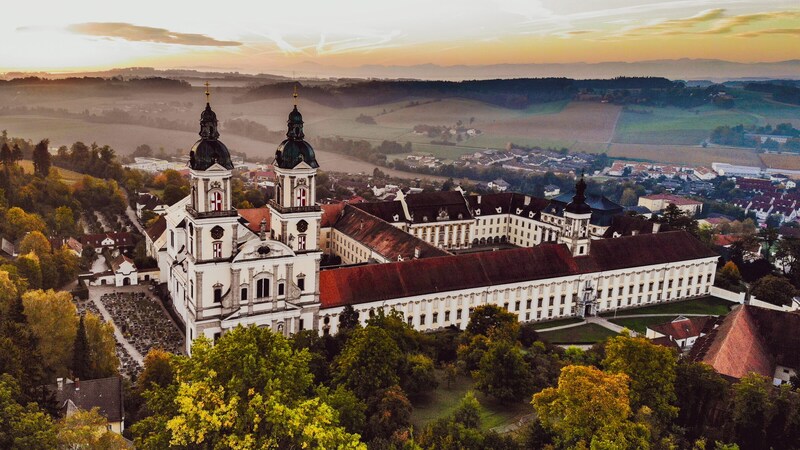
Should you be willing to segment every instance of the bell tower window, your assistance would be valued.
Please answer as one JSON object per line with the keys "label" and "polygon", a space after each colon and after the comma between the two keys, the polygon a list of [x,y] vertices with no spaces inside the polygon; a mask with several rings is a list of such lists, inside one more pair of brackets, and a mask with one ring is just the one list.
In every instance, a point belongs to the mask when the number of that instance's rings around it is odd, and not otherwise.
{"label": "bell tower window", "polygon": [[304,234],[300,234],[298,235],[297,244],[297,249],[300,250],[305,250],[306,248],[306,235]]}
{"label": "bell tower window", "polygon": [[307,206],[308,202],[308,200],[307,189],[303,187],[296,189],[296,206],[302,207]]}
{"label": "bell tower window", "polygon": [[212,191],[209,197],[210,209],[212,211],[222,211],[222,193],[218,191]]}
{"label": "bell tower window", "polygon": [[217,259],[218,258],[222,258],[222,242],[216,241],[217,242],[213,242],[212,247],[213,245],[213,258]]}

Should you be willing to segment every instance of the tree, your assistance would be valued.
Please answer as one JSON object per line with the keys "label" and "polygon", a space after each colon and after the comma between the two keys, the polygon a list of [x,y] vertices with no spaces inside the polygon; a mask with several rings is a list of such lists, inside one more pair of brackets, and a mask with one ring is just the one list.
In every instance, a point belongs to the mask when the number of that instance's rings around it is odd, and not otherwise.
{"label": "tree", "polygon": [[101,378],[113,376],[118,374],[119,360],[116,353],[116,343],[113,326],[109,323],[105,323],[96,315],[90,312],[81,316],[85,323],[85,330],[90,358],[90,371],[89,376],[92,378]]}
{"label": "tree", "polygon": [[35,290],[26,292],[22,297],[25,315],[32,331],[38,340],[40,353],[47,378],[52,379],[58,376],[67,376],[72,357],[72,347],[77,333],[78,321],[76,310],[69,292],[62,292]]}
{"label": "tree", "polygon": [[59,206],[55,211],[53,220],[54,224],[54,230],[56,234],[62,237],[65,237],[75,233],[76,227],[75,217],[71,208],[67,206]]}
{"label": "tree", "polygon": [[488,304],[476,306],[470,315],[470,319],[466,329],[467,333],[474,335],[481,335],[494,338],[510,339],[513,340],[517,338],[519,323],[517,317],[513,314],[496,305]]}
{"label": "tree", "polygon": [[79,321],[78,327],[73,346],[73,354],[72,363],[70,367],[73,376],[79,379],[92,379],[92,370],[91,365],[92,357],[89,346],[83,315],[81,315]]}
{"label": "tree", "polygon": [[630,379],[630,400],[631,406],[635,412],[644,406],[651,409],[664,426],[668,425],[677,414],[677,409],[674,405],[676,399],[674,388],[676,373],[676,355],[672,349],[666,347],[653,344],[647,339],[639,337],[631,337],[625,333],[606,342],[606,357],[603,361],[603,367],[612,372],[625,373]]}
{"label": "tree", "polygon": [[137,379],[137,387],[142,391],[149,389],[153,385],[160,388],[165,388],[174,382],[175,378],[175,374],[172,365],[172,354],[161,349],[157,348],[152,348],[144,358],[143,370]]}
{"label": "tree", "polygon": [[375,326],[356,329],[337,358],[334,363],[334,380],[354,392],[359,398],[366,400],[377,392],[399,383],[398,372],[402,356],[398,347],[387,331]]}
{"label": "tree", "polygon": [[504,340],[500,340],[492,343],[481,359],[479,369],[476,374],[476,388],[480,391],[492,396],[502,402],[507,403],[528,398],[532,392],[532,379],[529,368],[524,359],[521,351],[511,342]]}
{"label": "tree", "polygon": [[129,445],[121,435],[108,429],[108,420],[100,414],[98,408],[94,408],[89,411],[79,410],[64,418],[58,425],[58,432],[57,437],[60,447],[66,449],[128,450]]}
{"label": "tree", "polygon": [[759,236],[766,244],[766,256],[769,261],[772,261],[772,248],[775,242],[778,241],[779,236],[778,227],[767,226],[759,231]]}
{"label": "tree", "polygon": [[12,161],[15,162],[21,161],[24,157],[23,153],[18,143],[15,142],[12,147],[11,158],[12,156]]}
{"label": "tree", "polygon": [[698,225],[696,220],[686,214],[686,212],[682,210],[673,203],[669,203],[662,213],[661,222],[668,224],[670,228],[678,230],[684,230],[696,235],[698,230]]}
{"label": "tree", "polygon": [[731,403],[731,420],[732,430],[737,437],[736,441],[742,444],[744,448],[762,448],[761,443],[765,440],[767,427],[774,413],[773,404],[770,394],[772,387],[770,382],[767,378],[755,373],[749,373],[733,386],[733,397]]}
{"label": "tree", "polygon": [[556,441],[563,447],[569,447],[580,444],[585,447],[597,436],[618,435],[618,431],[639,432],[640,428],[631,430],[628,425],[631,414],[629,399],[628,376],[622,373],[609,374],[591,366],[567,366],[562,369],[557,387],[547,388],[533,396],[532,402],[543,428],[554,435]]}
{"label": "tree", "polygon": [[48,414],[38,408],[34,403],[30,403],[25,406],[21,405],[22,395],[17,383],[9,374],[0,374],[0,448],[14,450],[49,450],[57,447],[55,427]]}
{"label": "tree", "polygon": [[320,386],[316,392],[321,401],[330,406],[337,412],[339,422],[348,432],[362,434],[366,423],[366,404],[357,397],[349,390],[340,385],[335,389],[330,389],[326,387]]}
{"label": "tree", "polygon": [[346,305],[343,310],[339,317],[339,331],[352,330],[360,326],[359,315],[357,311],[350,305]]}
{"label": "tree", "polygon": [[16,261],[16,266],[19,276],[25,280],[27,288],[34,289],[40,289],[42,286],[42,274],[40,262],[40,258],[36,254],[31,252],[19,256]]}
{"label": "tree", "polygon": [[149,145],[145,144],[140,144],[142,145],[137,146],[133,153],[131,155],[135,157],[150,157],[153,155],[153,151],[151,147]]}
{"label": "tree", "polygon": [[49,143],[49,139],[42,139],[35,147],[33,151],[33,156],[32,156],[34,168],[34,173],[41,178],[45,178],[49,174],[49,170],[51,166],[51,159],[48,147]]}
{"label": "tree", "polygon": [[406,356],[401,381],[401,385],[404,391],[410,396],[419,395],[435,389],[439,385],[435,375],[433,359],[423,354],[412,354]]}
{"label": "tree", "polygon": [[686,428],[689,439],[701,437],[710,418],[709,416],[714,407],[724,400],[728,391],[728,384],[711,366],[701,363],[681,363],[677,365],[675,387],[677,402],[679,412],[676,423]]}
{"label": "tree", "polygon": [[164,388],[153,382],[144,393],[148,410],[155,412],[132,427],[137,448],[152,449],[170,446],[180,448],[364,448],[356,435],[349,434],[338,424],[336,411],[316,397],[310,397],[312,377],[308,369],[308,351],[293,350],[286,338],[267,329],[254,327],[238,327],[227,332],[214,344],[203,337],[194,341],[191,357],[173,356],[174,381]]}
{"label": "tree", "polygon": [[2,228],[8,239],[16,239],[23,236],[29,232],[38,231],[42,233],[46,232],[47,228],[45,223],[38,214],[29,214],[19,207],[12,207],[6,212],[5,217],[6,225]]}
{"label": "tree", "polygon": [[771,275],[767,275],[753,283],[751,290],[751,294],[760,300],[777,305],[790,305],[793,297],[796,293],[796,290],[789,280],[784,277]]}
{"label": "tree", "polygon": [[633,188],[625,188],[620,198],[620,204],[623,206],[635,206],[638,201],[638,196]]}
{"label": "tree", "polygon": [[3,142],[2,146],[0,146],[0,163],[2,163],[7,170],[10,165],[13,164],[12,156],[12,152],[10,148],[6,142]]}
{"label": "tree", "polygon": [[52,250],[50,242],[40,231],[32,231],[25,236],[20,243],[19,252],[22,254],[33,253],[40,257],[43,255],[51,253]]}
{"label": "tree", "polygon": [[365,431],[365,435],[368,440],[379,438],[388,438],[398,431],[407,428],[410,424],[410,420],[413,407],[403,391],[399,386],[395,385],[378,391],[373,395],[369,405],[368,404],[367,425]]}

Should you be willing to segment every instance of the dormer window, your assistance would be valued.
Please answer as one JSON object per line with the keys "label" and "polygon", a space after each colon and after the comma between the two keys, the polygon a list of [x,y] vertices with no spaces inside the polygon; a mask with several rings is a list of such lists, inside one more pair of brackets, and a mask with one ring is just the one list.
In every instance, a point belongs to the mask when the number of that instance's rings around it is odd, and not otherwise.
{"label": "dormer window", "polygon": [[210,209],[212,211],[222,211],[222,193],[218,191],[212,191],[209,197]]}

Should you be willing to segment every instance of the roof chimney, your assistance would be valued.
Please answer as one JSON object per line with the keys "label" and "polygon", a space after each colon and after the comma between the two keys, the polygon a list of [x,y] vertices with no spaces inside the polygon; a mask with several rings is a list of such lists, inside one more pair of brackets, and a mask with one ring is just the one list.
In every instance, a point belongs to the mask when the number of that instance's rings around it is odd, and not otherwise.
{"label": "roof chimney", "polygon": [[638,235],[639,231],[640,230],[632,230],[631,233],[632,236],[634,236]]}
{"label": "roof chimney", "polygon": [[57,379],[57,385],[58,391],[62,391],[64,386],[64,378],[60,377],[58,378]]}
{"label": "roof chimney", "polygon": [[419,247],[415,247],[414,250],[414,259],[418,259],[420,256],[420,252],[421,252]]}
{"label": "roof chimney", "polygon": [[655,234],[659,232],[661,223],[655,222],[654,221],[652,229],[652,233]]}
{"label": "roof chimney", "polygon": [[531,197],[527,195],[524,198],[524,205],[526,206],[530,205],[531,199]]}
{"label": "roof chimney", "polygon": [[481,195],[478,195],[477,198],[477,203],[480,204],[481,204]]}
{"label": "roof chimney", "polygon": [[359,230],[363,230],[364,226],[364,220],[362,219],[361,218],[359,226]]}
{"label": "roof chimney", "polygon": [[75,391],[79,391],[80,389],[80,378],[75,378],[74,385],[75,383],[75,387],[74,389]]}

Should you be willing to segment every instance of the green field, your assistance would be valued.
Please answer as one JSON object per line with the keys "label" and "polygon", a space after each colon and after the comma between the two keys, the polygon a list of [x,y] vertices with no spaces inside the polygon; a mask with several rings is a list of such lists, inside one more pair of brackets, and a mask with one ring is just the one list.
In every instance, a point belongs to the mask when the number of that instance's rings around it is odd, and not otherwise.
{"label": "green field", "polygon": [[643,334],[646,332],[646,328],[651,325],[669,322],[676,317],[661,316],[663,317],[643,317],[629,318],[615,319],[609,320],[613,323],[622,326],[638,333]]}
{"label": "green field", "polygon": [[581,326],[566,328],[564,329],[540,333],[541,338],[553,344],[593,344],[599,342],[616,335],[616,333],[601,326],[596,324],[586,324]]}
{"label": "green field", "polygon": [[584,321],[584,319],[578,318],[568,318],[566,319],[562,319],[542,322],[538,322],[533,325],[534,330],[538,330],[545,329],[555,327],[579,323]]}
{"label": "green field", "polygon": [[443,372],[437,370],[437,377],[440,381],[439,387],[427,396],[413,401],[414,410],[411,417],[411,421],[415,428],[420,429],[429,422],[450,415],[458,406],[461,400],[468,391],[472,391],[481,405],[480,417],[481,417],[481,429],[488,429],[513,423],[519,417],[532,411],[532,407],[526,402],[513,405],[504,405],[474,390],[474,381],[469,377],[460,375],[455,384],[448,389],[444,380]]}
{"label": "green field", "polygon": [[699,144],[708,137],[713,129],[723,125],[734,126],[739,124],[750,125],[758,124],[759,120],[755,115],[735,110],[725,110],[710,106],[689,109],[673,108],[654,108],[630,107],[625,108],[617,124],[614,138],[614,142],[622,143],[671,145],[695,145]]}
{"label": "green field", "polygon": [[[727,314],[735,303],[715,297],[704,297],[697,299],[689,300],[628,309],[621,309],[617,311],[616,315],[635,315],[658,314],[694,314],[723,315]],[[616,314],[612,311],[601,314],[602,317],[612,317]]]}

